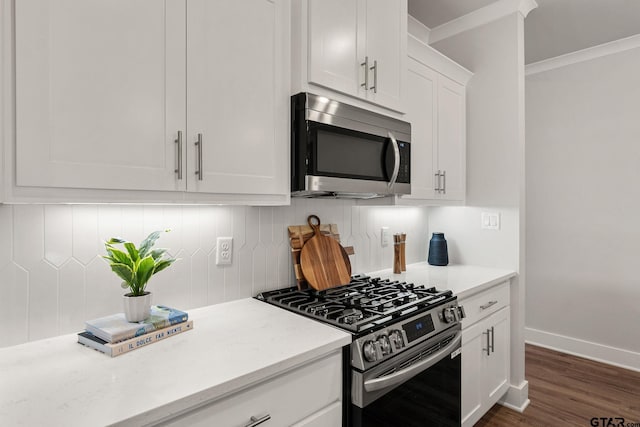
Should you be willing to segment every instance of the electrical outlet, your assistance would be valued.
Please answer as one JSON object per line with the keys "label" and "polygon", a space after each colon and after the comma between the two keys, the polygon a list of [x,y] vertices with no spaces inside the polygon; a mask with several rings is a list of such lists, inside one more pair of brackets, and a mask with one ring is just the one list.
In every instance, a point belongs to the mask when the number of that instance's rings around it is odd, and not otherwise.
{"label": "electrical outlet", "polygon": [[217,237],[216,265],[229,265],[232,263],[233,237]]}
{"label": "electrical outlet", "polygon": [[389,245],[389,241],[390,235],[389,227],[381,227],[381,246],[384,247],[388,246]]}

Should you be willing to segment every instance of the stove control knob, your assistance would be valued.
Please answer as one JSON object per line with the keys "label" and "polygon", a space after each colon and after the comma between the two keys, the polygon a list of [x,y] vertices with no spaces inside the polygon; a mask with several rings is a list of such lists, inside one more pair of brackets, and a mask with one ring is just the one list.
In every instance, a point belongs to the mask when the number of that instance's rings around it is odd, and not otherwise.
{"label": "stove control knob", "polygon": [[363,350],[363,355],[365,359],[369,362],[375,362],[377,359],[377,355],[375,346],[373,342],[374,341],[368,341],[364,342],[362,350]]}
{"label": "stove control knob", "polygon": [[404,345],[402,334],[399,330],[392,330],[389,334],[389,339],[391,343],[396,350],[401,349]]}
{"label": "stove control knob", "polygon": [[391,353],[391,344],[388,336],[383,334],[377,337],[376,340],[383,356],[385,356]]}
{"label": "stove control knob", "polygon": [[446,324],[447,323],[451,323],[456,321],[457,320],[456,311],[455,307],[448,307],[443,310],[443,318]]}

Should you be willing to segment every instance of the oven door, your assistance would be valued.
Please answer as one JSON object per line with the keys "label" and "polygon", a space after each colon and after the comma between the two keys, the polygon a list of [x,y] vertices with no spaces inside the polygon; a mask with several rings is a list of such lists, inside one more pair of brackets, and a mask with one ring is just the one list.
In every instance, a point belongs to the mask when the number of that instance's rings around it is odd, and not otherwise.
{"label": "oven door", "polygon": [[461,333],[459,327],[454,330],[448,330],[427,341],[414,350],[399,355],[382,364],[362,373],[353,371],[352,376],[352,425],[356,427],[421,426],[461,426]]}

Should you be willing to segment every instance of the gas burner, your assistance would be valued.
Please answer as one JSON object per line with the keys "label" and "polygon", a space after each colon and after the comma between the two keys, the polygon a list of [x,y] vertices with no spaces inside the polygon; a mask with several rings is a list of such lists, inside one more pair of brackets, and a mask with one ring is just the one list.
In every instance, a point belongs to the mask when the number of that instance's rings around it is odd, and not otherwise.
{"label": "gas burner", "polygon": [[397,319],[420,310],[425,310],[436,306],[453,297],[451,291],[439,291],[435,288],[426,288],[409,283],[360,275],[354,276],[349,284],[320,291],[312,289],[301,290],[290,288],[264,292],[257,298],[302,314],[325,321],[347,330],[357,333],[373,328],[383,327],[385,323],[391,319]]}
{"label": "gas burner", "polygon": [[341,315],[337,320],[342,323],[348,324],[350,325],[355,323],[364,318],[364,314],[362,311],[355,309],[345,309]]}

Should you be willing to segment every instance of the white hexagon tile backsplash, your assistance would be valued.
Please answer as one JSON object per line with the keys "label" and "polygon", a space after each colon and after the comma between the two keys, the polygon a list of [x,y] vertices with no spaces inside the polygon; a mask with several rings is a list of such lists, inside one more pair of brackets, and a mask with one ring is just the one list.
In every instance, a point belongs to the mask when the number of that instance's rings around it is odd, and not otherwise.
{"label": "white hexagon tile backsplash", "polygon": [[[151,280],[149,289],[154,295],[153,302],[188,309],[253,296],[262,291],[290,286],[295,283],[290,255],[287,226],[306,223],[308,214],[317,214],[324,223],[337,223],[344,245],[354,246],[356,253],[351,259],[354,274],[392,267],[393,246],[380,247],[380,226],[388,226],[392,232],[408,232],[407,262],[415,262],[425,260],[428,237],[428,209],[413,207],[366,207],[349,200],[292,199],[291,206],[271,207],[221,206],[28,205],[0,205],[0,311],[3,315],[4,332],[0,337],[0,348],[47,337],[83,330],[85,320],[121,311],[122,290],[117,279],[101,256],[104,252],[103,240],[116,236],[139,242],[153,230],[171,228],[171,232],[160,236],[157,246],[167,248],[180,260]],[[220,236],[233,236],[232,265],[216,266],[216,239]]]}

